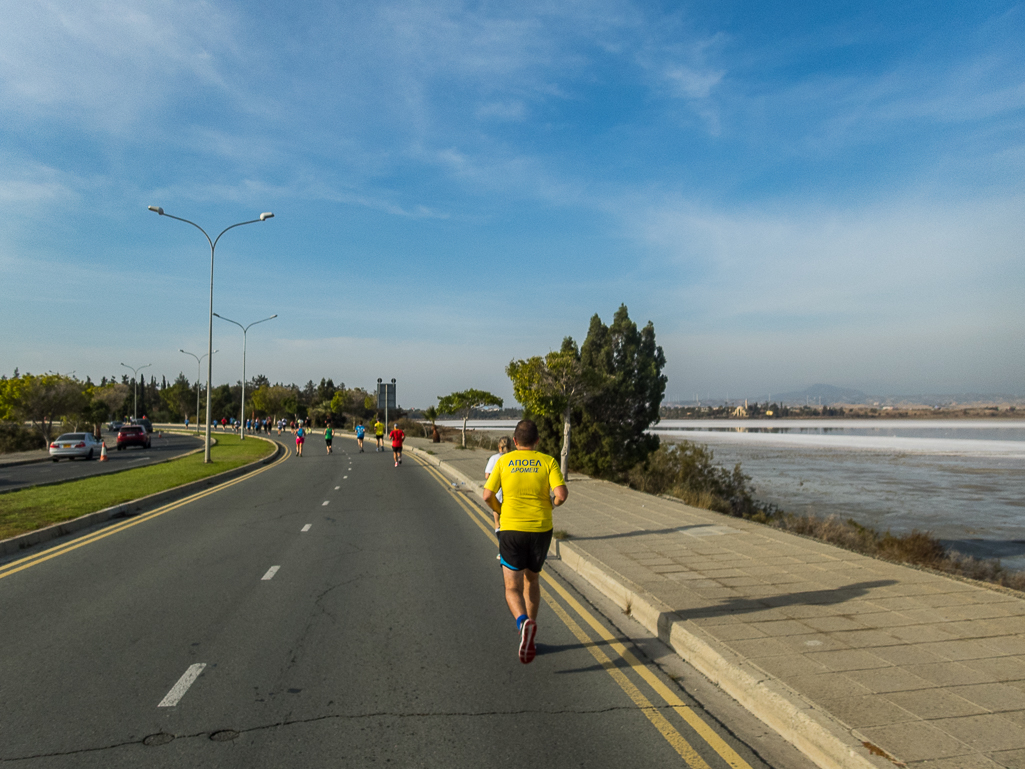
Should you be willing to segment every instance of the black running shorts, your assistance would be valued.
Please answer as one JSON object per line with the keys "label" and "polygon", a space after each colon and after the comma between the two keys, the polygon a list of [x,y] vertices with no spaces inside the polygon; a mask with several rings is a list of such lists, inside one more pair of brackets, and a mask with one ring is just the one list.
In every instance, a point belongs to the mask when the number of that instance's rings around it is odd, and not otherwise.
{"label": "black running shorts", "polygon": [[392,445],[393,452],[394,452],[400,455],[401,455],[402,451],[402,447],[401,445],[397,446]]}
{"label": "black running shorts", "polygon": [[529,532],[500,530],[499,535],[499,552],[502,565],[516,571],[526,569],[536,573],[540,573],[544,565],[553,535],[553,531],[541,532]]}

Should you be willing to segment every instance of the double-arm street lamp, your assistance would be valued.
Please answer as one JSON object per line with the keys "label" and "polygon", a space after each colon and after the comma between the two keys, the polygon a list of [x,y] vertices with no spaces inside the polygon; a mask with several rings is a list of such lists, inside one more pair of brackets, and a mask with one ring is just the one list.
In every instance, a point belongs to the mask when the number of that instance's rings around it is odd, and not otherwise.
{"label": "double-arm street lamp", "polygon": [[224,229],[213,240],[204,229],[194,222],[186,219],[166,214],[162,208],[157,206],[149,206],[148,209],[164,216],[192,225],[201,231],[208,241],[211,251],[210,284],[209,326],[208,335],[208,362],[207,381],[205,445],[204,458],[205,463],[211,463],[211,431],[212,359],[213,297],[215,249],[219,240],[227,231],[237,227],[267,220],[275,215],[270,212],[262,213],[258,219],[236,223]]}
{"label": "double-arm street lamp", "polygon": [[278,317],[277,313],[264,319],[253,322],[246,326],[242,326],[242,324],[213,312],[215,317],[234,324],[242,329],[244,342],[243,347],[243,364],[242,387],[242,399],[240,425],[240,440],[244,440],[245,434],[245,412],[246,362],[246,342],[248,329],[255,325]]}
{"label": "double-arm street lamp", "polygon": [[138,371],[150,366],[153,364],[146,364],[138,368],[134,368],[125,364],[122,362],[120,365],[133,371],[134,379],[133,378],[134,386],[133,413],[133,419],[138,419],[137,410],[137,398],[138,376]]}
{"label": "double-arm street lamp", "polygon": [[[180,348],[178,351],[191,356],[197,359],[197,377],[196,388],[197,392],[196,421],[196,430],[198,435],[199,429],[199,420],[198,420],[200,401],[200,380],[201,372],[200,368],[202,359],[207,357],[207,353],[201,356],[197,356],[193,353],[184,350]],[[214,350],[214,354],[220,350]]]}

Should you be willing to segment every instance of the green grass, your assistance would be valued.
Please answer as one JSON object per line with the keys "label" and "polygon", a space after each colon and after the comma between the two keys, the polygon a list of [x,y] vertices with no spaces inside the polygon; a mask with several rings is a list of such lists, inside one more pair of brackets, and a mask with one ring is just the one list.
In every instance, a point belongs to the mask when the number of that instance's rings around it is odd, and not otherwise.
{"label": "green grass", "polygon": [[252,438],[242,442],[237,435],[217,435],[217,444],[211,448],[211,464],[204,464],[202,452],[161,464],[49,486],[14,491],[0,496],[0,540],[45,527],[236,468],[272,454],[275,448],[265,441]]}

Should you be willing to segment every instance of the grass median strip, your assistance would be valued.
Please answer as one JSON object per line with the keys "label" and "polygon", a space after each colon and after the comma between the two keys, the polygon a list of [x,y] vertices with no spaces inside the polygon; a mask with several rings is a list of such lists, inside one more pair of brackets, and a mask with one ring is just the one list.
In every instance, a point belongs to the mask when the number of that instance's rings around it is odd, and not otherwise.
{"label": "grass median strip", "polygon": [[217,444],[211,448],[211,464],[204,464],[202,452],[154,466],[137,468],[118,473],[71,481],[56,485],[14,491],[0,496],[0,540],[9,538],[198,480],[248,464],[273,453],[275,446],[265,441],[252,438],[243,442],[235,435],[217,435]]}

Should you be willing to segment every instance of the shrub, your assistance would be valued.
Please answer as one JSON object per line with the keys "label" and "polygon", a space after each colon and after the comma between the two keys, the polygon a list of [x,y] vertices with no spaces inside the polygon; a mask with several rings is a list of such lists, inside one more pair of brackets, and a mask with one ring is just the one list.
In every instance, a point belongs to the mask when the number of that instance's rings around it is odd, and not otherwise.
{"label": "shrub", "polygon": [[0,423],[0,453],[8,453],[43,449],[45,445],[38,431],[31,430],[22,425],[11,423]]}

